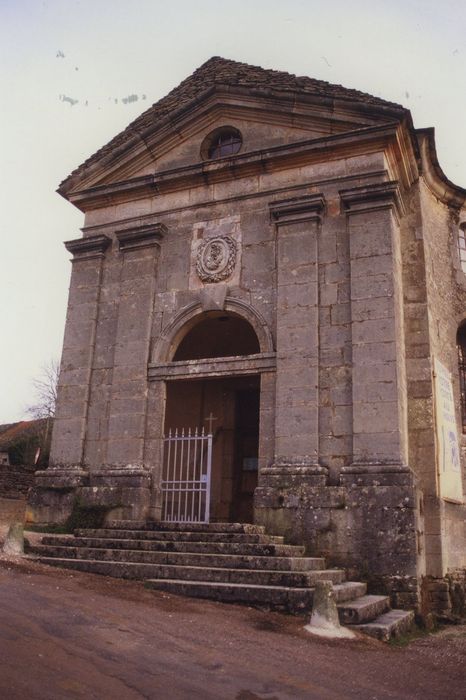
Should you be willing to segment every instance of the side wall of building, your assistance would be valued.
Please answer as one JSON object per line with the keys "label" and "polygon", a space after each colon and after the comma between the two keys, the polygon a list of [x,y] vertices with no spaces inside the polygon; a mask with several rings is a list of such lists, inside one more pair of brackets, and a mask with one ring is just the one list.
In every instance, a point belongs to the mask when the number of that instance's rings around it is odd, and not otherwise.
{"label": "side wall of building", "polygon": [[[420,183],[420,197],[422,208],[424,248],[428,308],[429,338],[432,358],[437,358],[451,373],[455,398],[457,427],[459,438],[463,445],[462,465],[463,499],[466,492],[465,438],[462,432],[461,407],[459,384],[458,355],[456,344],[456,336],[459,324],[466,318],[466,275],[460,270],[458,250],[458,230],[461,216],[458,210],[448,207],[436,199],[424,182]],[[423,482],[426,511],[426,536],[431,540],[433,551],[438,557],[439,567],[430,571],[434,575],[443,576],[449,571],[466,566],[466,506],[438,498],[438,491],[431,477]],[[428,457],[432,454],[429,448]]]}

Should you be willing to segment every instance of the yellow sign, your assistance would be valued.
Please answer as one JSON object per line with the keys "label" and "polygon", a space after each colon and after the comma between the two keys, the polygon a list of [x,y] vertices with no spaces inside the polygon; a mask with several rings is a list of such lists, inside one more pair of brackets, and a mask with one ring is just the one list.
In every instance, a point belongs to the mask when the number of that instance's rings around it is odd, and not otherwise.
{"label": "yellow sign", "polygon": [[446,500],[462,503],[463,499],[461,464],[455,409],[453,389],[450,371],[434,357],[434,375],[437,453],[437,465],[439,481],[439,496]]}

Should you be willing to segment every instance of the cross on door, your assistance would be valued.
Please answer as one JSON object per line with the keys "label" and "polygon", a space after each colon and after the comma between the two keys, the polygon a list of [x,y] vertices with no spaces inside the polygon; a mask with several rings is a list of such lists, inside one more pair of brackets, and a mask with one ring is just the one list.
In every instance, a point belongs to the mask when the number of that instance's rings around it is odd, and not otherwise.
{"label": "cross on door", "polygon": [[211,410],[210,414],[204,421],[209,423],[208,430],[208,434],[212,434],[212,423],[219,419],[213,415]]}

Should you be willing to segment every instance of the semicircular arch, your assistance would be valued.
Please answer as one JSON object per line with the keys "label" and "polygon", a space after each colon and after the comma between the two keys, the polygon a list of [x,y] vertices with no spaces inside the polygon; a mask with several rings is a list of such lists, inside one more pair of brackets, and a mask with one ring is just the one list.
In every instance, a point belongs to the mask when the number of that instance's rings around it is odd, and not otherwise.
{"label": "semicircular arch", "polygon": [[[162,363],[171,361],[179,344],[184,337],[206,314],[199,302],[193,302],[185,307],[176,315],[174,319],[163,328],[161,333],[154,345],[151,357],[151,363]],[[231,297],[227,297],[222,311],[226,313],[230,312],[249,322],[257,336],[261,353],[267,353],[274,352],[273,338],[269,328],[263,316],[247,302]]]}

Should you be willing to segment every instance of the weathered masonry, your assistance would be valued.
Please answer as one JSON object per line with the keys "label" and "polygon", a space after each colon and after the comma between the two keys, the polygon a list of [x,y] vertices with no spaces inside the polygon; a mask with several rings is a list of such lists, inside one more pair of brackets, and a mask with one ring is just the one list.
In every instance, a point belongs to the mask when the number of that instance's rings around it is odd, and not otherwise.
{"label": "weathered masonry", "polygon": [[450,183],[438,166],[432,129],[415,130],[408,110],[364,93],[214,57],[77,169],[61,185],[58,192],[85,213],[83,237],[65,242],[73,264],[50,468],[37,473],[28,516],[37,522],[64,522],[75,507],[103,509],[107,520],[197,520],[254,522],[365,579],[407,605],[418,599],[421,583],[466,568],[465,454],[466,318],[466,191]]}

